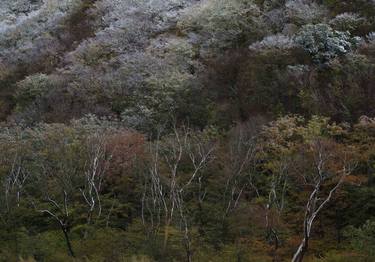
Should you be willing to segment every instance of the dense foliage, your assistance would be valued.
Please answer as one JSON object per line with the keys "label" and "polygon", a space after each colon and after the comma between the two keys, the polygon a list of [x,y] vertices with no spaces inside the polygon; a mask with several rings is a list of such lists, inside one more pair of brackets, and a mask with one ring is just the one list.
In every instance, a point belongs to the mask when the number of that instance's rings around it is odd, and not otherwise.
{"label": "dense foliage", "polygon": [[34,0],[0,0],[0,261],[294,261],[375,261],[375,2],[370,0]]}

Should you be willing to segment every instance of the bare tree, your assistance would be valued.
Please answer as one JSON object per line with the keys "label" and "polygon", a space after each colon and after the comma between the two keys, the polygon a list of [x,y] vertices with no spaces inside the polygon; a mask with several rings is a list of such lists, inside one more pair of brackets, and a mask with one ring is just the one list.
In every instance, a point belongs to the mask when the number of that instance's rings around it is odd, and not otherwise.
{"label": "bare tree", "polygon": [[261,119],[253,118],[248,122],[239,124],[232,130],[228,148],[228,157],[229,155],[228,163],[229,175],[225,182],[224,201],[225,211],[224,209],[223,219],[236,209],[239,203],[239,201],[244,191],[248,189],[254,191],[259,194],[257,187],[254,181],[254,175],[258,160],[256,156],[259,150],[258,139],[261,124],[263,120]]}
{"label": "bare tree", "polygon": [[290,159],[286,158],[281,158],[277,165],[275,167],[268,183],[268,188],[266,197],[267,201],[263,206],[265,214],[266,238],[270,244],[274,244],[274,256],[276,256],[276,251],[279,247],[280,241],[277,224],[281,217],[284,209],[285,201],[286,190],[288,181],[288,169],[290,165]]}
{"label": "bare tree", "polygon": [[[228,165],[230,174],[226,182],[224,197],[225,210],[223,215],[223,219],[236,209],[238,205],[243,192],[253,192],[255,197],[262,198],[266,200],[262,207],[264,214],[266,233],[266,237],[269,242],[273,242],[277,251],[280,241],[274,220],[280,219],[284,207],[287,182],[287,173],[289,166],[291,160],[286,157],[281,157],[274,166],[274,170],[267,181],[266,187],[261,190],[257,180],[257,169],[261,164],[261,156],[265,154],[263,146],[260,127],[262,123],[262,119],[253,119],[251,123],[247,123],[239,124],[232,132],[232,138],[229,144],[229,161]],[[273,216],[274,212],[277,215]]]}
{"label": "bare tree", "polygon": [[[333,195],[344,181],[345,178],[353,172],[355,165],[350,160],[345,152],[339,152],[343,155],[339,155],[332,150],[339,150],[336,148],[332,148],[323,141],[317,139],[312,146],[314,151],[314,169],[312,174],[303,174],[302,176],[305,184],[312,187],[312,191],[310,194],[305,207],[305,212],[303,224],[303,238],[292,259],[292,262],[301,262],[308,249],[313,223],[316,218],[322,210],[332,199]],[[322,189],[329,180],[333,184],[327,194]]]}
{"label": "bare tree", "polygon": [[[151,225],[159,227],[161,218],[164,217],[164,248],[166,248],[169,235],[169,228],[174,218],[175,212],[178,212],[184,235],[184,240],[187,256],[187,260],[191,261],[192,254],[190,245],[189,224],[184,203],[186,194],[193,185],[197,185],[200,189],[198,200],[202,202],[206,194],[202,192],[202,176],[201,172],[203,169],[213,157],[214,145],[213,143],[196,134],[188,128],[184,127],[179,130],[175,127],[172,135],[156,141],[151,145],[151,161],[149,170],[149,174],[142,200],[142,208],[143,212],[148,210]],[[192,168],[188,174],[180,174],[182,162],[189,162]]]}
{"label": "bare tree", "polygon": [[23,188],[28,179],[30,175],[23,167],[22,164],[22,157],[17,154],[16,154],[13,161],[12,162],[11,169],[6,177],[5,181],[4,182],[5,198],[6,206],[9,211],[10,207],[10,199],[12,195],[15,195],[17,205],[19,208],[21,195],[23,191]]}
{"label": "bare tree", "polygon": [[[84,201],[88,207],[87,216],[87,225],[90,225],[92,222],[93,216],[95,209],[97,209],[98,215],[96,216],[100,217],[102,212],[101,196],[100,193],[102,188],[102,184],[105,177],[106,172],[109,166],[109,161],[111,157],[106,147],[106,143],[105,136],[98,132],[91,136],[87,141],[88,155],[87,157],[88,159],[86,170],[84,173],[84,177],[83,186],[79,189],[84,200]],[[88,233],[86,229],[84,236],[85,239]]]}
{"label": "bare tree", "polygon": [[69,234],[70,228],[71,226],[69,222],[70,218],[69,216],[68,199],[68,193],[64,189],[63,193],[64,197],[63,198],[63,202],[64,203],[60,204],[55,200],[51,198],[47,195],[44,201],[49,205],[49,207],[40,209],[36,207],[35,203],[33,203],[34,206],[37,211],[48,215],[56,221],[59,225],[63,233],[67,247],[69,255],[75,258],[75,254],[73,250]]}
{"label": "bare tree", "polygon": [[34,186],[40,190],[37,191],[33,190],[28,193],[31,200],[31,204],[37,212],[47,215],[58,224],[64,236],[69,256],[76,257],[72,246],[70,237],[71,223],[72,218],[71,213],[71,209],[73,205],[73,201],[76,191],[74,184],[76,176],[75,168],[71,166],[67,166],[62,163],[64,173],[60,173],[55,167],[51,167],[48,162],[42,160],[40,164],[40,172],[34,173],[33,180]]}

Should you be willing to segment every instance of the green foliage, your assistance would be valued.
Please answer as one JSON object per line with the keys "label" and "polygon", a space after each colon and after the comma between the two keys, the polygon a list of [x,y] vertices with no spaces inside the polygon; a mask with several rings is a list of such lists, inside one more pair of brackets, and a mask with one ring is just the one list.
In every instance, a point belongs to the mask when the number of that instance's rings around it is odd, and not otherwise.
{"label": "green foliage", "polygon": [[25,110],[26,107],[33,103],[38,103],[38,99],[40,99],[46,95],[53,87],[53,83],[47,75],[43,74],[39,74],[37,75],[33,75],[28,77],[24,80],[18,83],[17,86],[16,98],[18,105],[17,110],[22,111],[20,110]]}
{"label": "green foliage", "polygon": [[374,258],[375,256],[374,248],[375,242],[375,223],[372,221],[368,220],[364,225],[359,228],[352,227],[352,226],[347,228],[345,232],[345,236],[349,238],[353,249],[359,252],[364,255],[369,259]]}
{"label": "green foliage", "polygon": [[350,252],[331,251],[326,254],[324,254],[324,258],[315,258],[310,261],[319,262],[349,262],[354,261],[365,262],[366,260],[363,256]]}

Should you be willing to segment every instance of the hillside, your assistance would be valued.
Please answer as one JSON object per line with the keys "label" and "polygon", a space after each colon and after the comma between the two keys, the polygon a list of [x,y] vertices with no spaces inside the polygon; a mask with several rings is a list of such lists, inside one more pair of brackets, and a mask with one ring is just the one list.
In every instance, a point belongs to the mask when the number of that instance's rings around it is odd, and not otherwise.
{"label": "hillside", "polygon": [[373,261],[375,257],[375,186],[375,0],[22,0],[0,0],[0,184],[0,261],[164,261]]}

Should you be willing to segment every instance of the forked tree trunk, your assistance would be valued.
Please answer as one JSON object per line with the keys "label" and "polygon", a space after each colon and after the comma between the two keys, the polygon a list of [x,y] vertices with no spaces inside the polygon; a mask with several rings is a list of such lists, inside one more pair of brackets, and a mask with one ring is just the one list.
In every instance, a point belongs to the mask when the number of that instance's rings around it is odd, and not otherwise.
{"label": "forked tree trunk", "polygon": [[314,189],[310,195],[309,199],[306,205],[305,215],[304,222],[303,226],[304,236],[298,248],[293,257],[292,262],[302,262],[305,255],[307,253],[312,226],[315,219],[324,207],[331,199],[333,195],[342,183],[346,175],[350,173],[345,172],[341,177],[337,183],[330,191],[328,195],[321,204],[318,204],[319,198],[319,194],[323,180],[319,180],[316,184]]}

